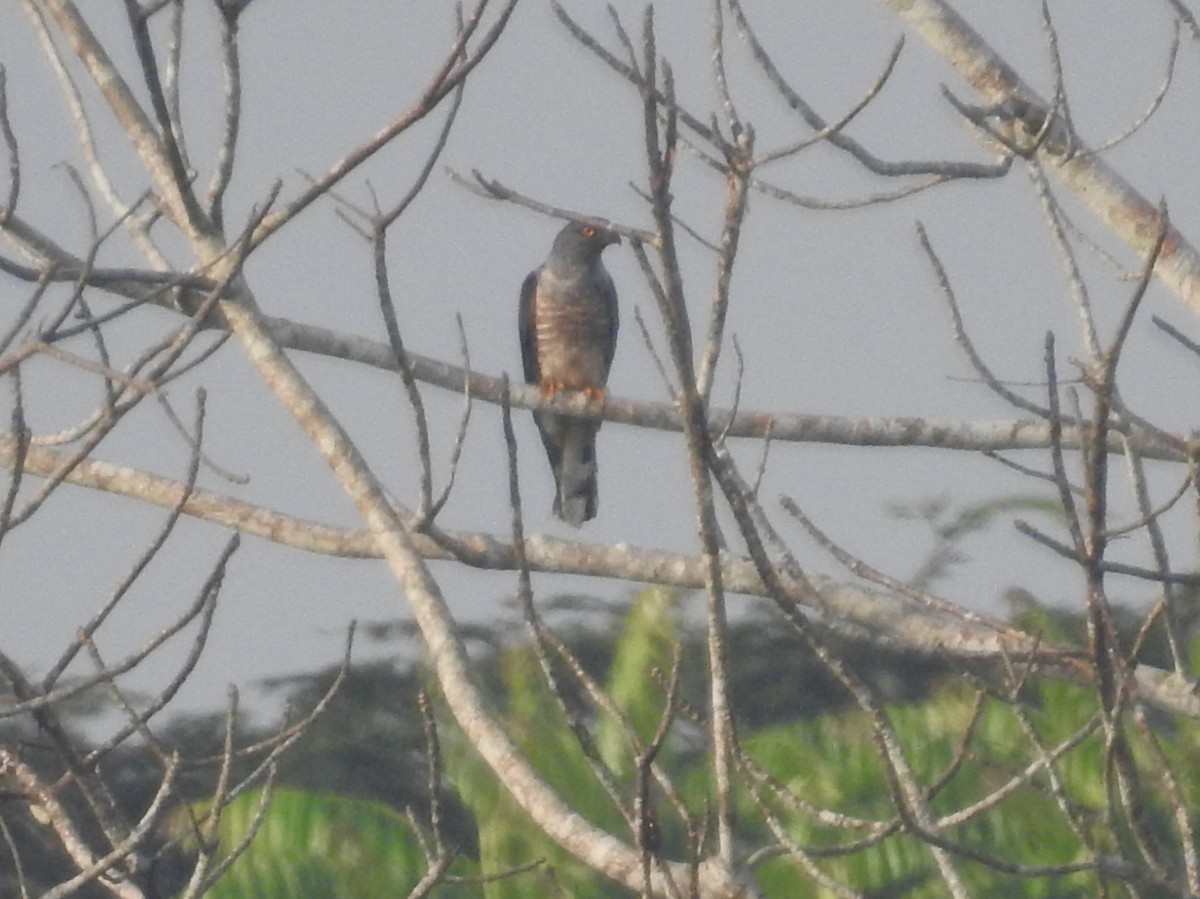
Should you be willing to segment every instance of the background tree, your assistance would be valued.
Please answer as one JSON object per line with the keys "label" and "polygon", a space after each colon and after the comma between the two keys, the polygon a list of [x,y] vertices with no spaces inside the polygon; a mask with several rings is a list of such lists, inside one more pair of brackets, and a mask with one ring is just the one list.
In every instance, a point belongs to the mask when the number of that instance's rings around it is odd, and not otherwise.
{"label": "background tree", "polygon": [[[645,895],[861,894],[877,888],[966,897],[992,882],[1023,889],[1185,896],[1200,893],[1185,762],[1197,703],[1191,656],[1192,564],[1195,503],[1191,403],[1156,404],[1193,343],[1162,320],[1180,355],[1169,359],[1139,312],[1155,282],[1196,310],[1196,252],[1160,204],[1137,193],[1101,157],[1167,105],[1181,28],[1200,33],[1183,4],[1151,5],[1141,16],[1180,21],[1149,56],[1169,74],[1136,126],[1096,149],[1083,138],[1057,18],[1044,6],[1027,43],[1049,73],[1039,94],[952,9],[938,2],[874,4],[924,40],[919,52],[895,44],[838,72],[858,93],[819,105],[801,88],[768,14],[729,0],[661,22],[652,9],[589,17],[550,3],[566,58],[588,68],[588,97],[611,91],[624,115],[582,141],[625,146],[633,190],[614,221],[584,212],[578,157],[541,139],[535,115],[504,123],[544,170],[567,169],[571,187],[515,186],[476,164],[470,95],[505,49],[553,74],[557,50],[523,44],[514,0],[458,10],[436,55],[414,37],[402,101],[358,143],[324,123],[319,82],[288,97],[255,95],[242,32],[281,15],[267,4],[154,2],[97,13],[62,0],[21,0],[25,31],[50,66],[7,70],[0,115],[10,168],[0,227],[12,251],[0,259],[13,309],[0,349],[12,409],[0,459],[13,474],[0,511],[0,550],[47,567],[113,532],[107,499],[66,540],[54,514],[67,483],[166,509],[165,521],[111,591],[89,570],[98,605],[65,646],[0,657],[11,694],[7,715],[34,729],[4,746],[5,814],[57,846],[62,867],[50,896],[88,885],[121,896],[154,895],[167,856],[184,854],[183,894],[208,890],[265,821],[275,764],[327,706],[343,674],[267,739],[239,739],[236,697],[217,752],[168,736],[155,720],[214,646],[210,628],[229,568],[243,557],[237,537],[207,552],[184,518],[268,539],[302,555],[348,557],[389,573],[423,642],[429,694],[437,699],[422,728],[432,769],[419,895],[446,879],[457,851],[440,828],[441,750],[479,833],[480,875],[513,874],[553,852],[580,868],[541,882],[579,895],[592,872]],[[472,260],[463,227],[418,203],[435,180],[472,211],[523,206],[545,217],[593,220],[626,236],[656,323],[626,314],[626,338],[662,390],[625,400],[617,377],[602,417],[626,425],[627,456],[600,446],[604,507],[622,510],[585,537],[527,537],[548,481],[519,407],[596,415],[578,396],[547,399],[480,362],[466,322],[455,362],[416,354],[425,330],[409,324],[458,288],[443,256],[426,279],[404,270],[436,236]],[[945,559],[893,578],[853,556],[791,497],[790,443],[836,445],[835,474],[855,446],[905,448],[931,458],[988,455],[999,472],[1031,480],[1059,535],[1023,522],[1020,529],[1074,572],[1036,591],[1082,608],[1086,643],[1060,641],[1043,615],[1033,633],[929,592]],[[795,332],[837,348],[830,327],[851,303],[811,301],[837,291],[836,268],[812,251],[802,263],[825,272],[799,315],[790,282],[793,228],[828,232],[833,209],[866,207],[884,229],[826,236],[858,257],[882,257],[894,290],[915,263],[933,274],[972,372],[1017,417],[990,423],[963,409],[952,420],[803,413],[811,386],[873,360],[869,343],[833,370],[796,359]],[[1018,219],[985,199],[1025,174],[1045,218],[1041,239],[1066,267],[1065,287],[1036,281],[1042,295],[1066,294],[1079,337],[1059,350],[1060,312],[1034,322],[1042,361],[1021,363],[1023,387],[997,377],[961,303],[953,246],[968,223],[990,239]],[[588,667],[546,621],[532,589],[535,571],[694,588],[703,648],[702,696],[686,696],[682,637],[667,601],[635,603],[608,665]],[[770,654],[819,666],[850,710],[800,723],[756,717],[733,690],[748,661],[729,614],[734,594],[774,611],[752,622],[771,633]],[[447,595],[479,596],[465,569],[487,570],[490,596],[514,591],[530,643],[499,657],[500,695],[488,693]],[[297,317],[262,260],[336,259],[341,240],[354,241],[363,267],[323,302],[335,328]],[[283,184],[282,152],[307,169],[310,154],[253,123],[263,100],[295,108],[305,130],[344,139],[334,161]],[[869,659],[917,659],[966,677],[925,710],[898,705]],[[56,84],[58,116],[78,142],[60,171],[30,165],[23,123],[51,109],[43,75]],[[918,86],[871,130],[904,60],[934,50],[974,92]],[[157,784],[127,808],[115,800],[104,760],[130,742],[156,760]],[[107,690],[120,720],[87,741],[64,726],[62,703],[95,686]],[[904,153],[919,108],[943,131],[963,124],[983,148]],[[664,455],[688,475],[690,497],[626,464],[655,443],[650,430],[671,432]],[[971,196],[896,252],[895,218],[953,191]],[[258,467],[275,409],[286,410],[326,468],[275,464],[302,450],[293,427]],[[831,755],[830,784],[849,767],[869,770],[865,792],[819,791],[796,775]],[[686,537],[668,551],[630,545],[639,515],[670,517]],[[340,313],[373,289],[376,339],[341,326]],[[407,405],[406,449],[372,429],[403,406],[362,397],[363,386]],[[841,170],[846,196],[814,198],[797,186],[826,164]],[[1151,597],[1132,637],[1113,613],[1113,591]],[[900,359],[870,380],[876,414],[893,412]],[[210,802],[183,807],[182,773],[212,768]],[[1010,821],[1057,828],[1066,841],[997,840]],[[155,607],[151,639],[136,598],[165,589],[191,601]],[[345,226],[315,239],[304,232],[319,208],[335,208]],[[249,593],[276,591],[267,552],[257,553]],[[519,276],[502,291],[486,270],[479,276],[511,316]],[[243,838],[217,843],[224,808],[243,820]],[[785,397],[763,412],[746,410],[767,380]],[[818,574],[810,547],[828,551],[850,574]],[[868,478],[837,477],[836,496],[870,493]],[[157,433],[166,425],[179,468],[165,473]],[[777,241],[769,254],[749,236],[760,214]],[[127,674],[153,671],[154,695],[134,696]],[[157,667],[185,630],[192,640],[165,675]],[[365,367],[389,374],[348,388],[340,376]],[[465,165],[434,177],[452,141]],[[520,811],[531,826],[518,840],[502,826]],[[178,395],[201,384],[189,425]],[[1016,281],[1027,260],[1008,253],[1002,270]],[[64,203],[77,211],[66,227],[50,220]],[[211,422],[214,396],[237,410]],[[1011,505],[976,507],[975,515],[1011,514]],[[277,477],[281,500],[256,493]],[[410,486],[387,491],[398,469]],[[807,543],[783,535],[794,520]]]}

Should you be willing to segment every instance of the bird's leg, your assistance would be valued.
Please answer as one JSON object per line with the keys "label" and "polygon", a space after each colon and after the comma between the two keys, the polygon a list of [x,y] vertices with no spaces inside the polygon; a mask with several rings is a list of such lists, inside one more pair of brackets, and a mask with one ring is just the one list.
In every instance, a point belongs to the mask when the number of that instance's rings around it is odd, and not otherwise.
{"label": "bird's leg", "polygon": [[564,381],[556,379],[543,379],[538,382],[539,393],[542,397],[549,399],[562,393],[581,394],[589,404],[604,405],[606,393],[604,386],[588,385],[581,387],[570,387]]}
{"label": "bird's leg", "polygon": [[606,393],[603,387],[592,385],[583,387],[581,391],[589,402],[600,405],[604,405]]}
{"label": "bird's leg", "polygon": [[542,397],[549,398],[554,396],[566,389],[565,385],[561,380],[551,379],[541,379],[539,382],[539,391]]}

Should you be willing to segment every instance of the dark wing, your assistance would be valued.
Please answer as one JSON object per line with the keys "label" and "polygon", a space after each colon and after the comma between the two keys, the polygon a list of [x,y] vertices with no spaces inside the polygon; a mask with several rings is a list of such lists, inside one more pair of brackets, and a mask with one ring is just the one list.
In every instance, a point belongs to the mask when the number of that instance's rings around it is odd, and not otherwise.
{"label": "dark wing", "polygon": [[520,302],[518,314],[519,333],[525,381],[530,384],[537,384],[540,380],[539,366],[537,357],[536,334],[534,324],[534,306],[539,272],[535,270],[526,277],[521,287]]}
{"label": "dark wing", "polygon": [[604,351],[604,371],[606,372],[610,370],[615,353],[619,323],[618,304],[615,287],[610,278],[606,280],[604,290],[603,303],[608,326]]}

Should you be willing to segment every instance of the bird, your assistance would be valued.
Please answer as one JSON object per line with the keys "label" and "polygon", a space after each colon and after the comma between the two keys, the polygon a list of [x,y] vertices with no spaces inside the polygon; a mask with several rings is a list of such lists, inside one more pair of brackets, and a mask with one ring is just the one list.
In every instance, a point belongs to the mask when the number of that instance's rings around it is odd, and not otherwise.
{"label": "bird", "polygon": [[[519,331],[525,381],[547,397],[564,392],[582,392],[590,402],[602,404],[615,349],[619,322],[617,296],[613,281],[601,260],[601,252],[608,246],[620,243],[620,236],[611,229],[588,222],[572,221],[560,230],[544,263],[525,278],[520,292]],[[557,485],[552,513],[576,528],[596,516],[598,501],[595,444],[600,422],[536,409],[533,414]]]}

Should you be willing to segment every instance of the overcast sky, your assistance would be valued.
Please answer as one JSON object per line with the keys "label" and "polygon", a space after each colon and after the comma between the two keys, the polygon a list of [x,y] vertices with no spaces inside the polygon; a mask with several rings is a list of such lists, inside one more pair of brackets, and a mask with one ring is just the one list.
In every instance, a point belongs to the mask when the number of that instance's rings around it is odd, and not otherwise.
{"label": "overcast sky", "polygon": [[[730,326],[745,355],[742,407],[792,412],[985,420],[1019,417],[973,381],[914,233],[923,220],[954,281],[972,336],[997,373],[1018,383],[1040,380],[1043,333],[1057,332],[1063,372],[1081,352],[1077,319],[1029,179],[1019,165],[997,183],[950,185],[886,207],[817,213],[755,194],[734,280]],[[413,101],[453,37],[449,3],[257,0],[242,18],[244,129],[226,217],[240,222],[280,178],[286,198]],[[629,186],[645,179],[640,107],[636,93],[574,42],[542,0],[523,0],[494,52],[473,75],[443,163],[463,173],[476,170],[550,203],[649,228],[649,211]],[[520,376],[515,314],[520,280],[545,257],[558,223],[512,205],[482,200],[450,182],[439,167],[424,195],[392,232],[389,262],[407,347],[418,353],[458,362],[457,313],[463,316],[474,369]],[[220,703],[227,685],[318,667],[337,658],[347,622],[408,616],[383,563],[313,557],[251,537],[233,561],[207,653],[182,701],[190,706]],[[774,446],[762,496],[792,495],[830,535],[877,567],[903,578],[917,569],[931,543],[922,525],[897,521],[888,508],[943,495],[960,504],[1047,489],[982,458],[925,450],[876,450],[790,444]],[[131,501],[66,486],[41,513],[0,547],[1,649],[41,671],[126,572],[165,516]],[[231,345],[170,393],[187,419],[196,386],[209,390],[208,452],[222,466],[251,478],[243,487],[203,471],[201,485],[318,521],[354,526],[355,513],[310,445]],[[1164,74],[1173,27],[1166,0],[1133,4],[1053,3],[1074,123],[1085,141],[1097,145],[1124,130],[1150,102]],[[367,245],[322,201],[252,257],[248,277],[265,313],[383,340]],[[745,1],[785,76],[825,116],[837,119],[873,82],[904,27],[881,0]],[[87,248],[82,206],[60,164],[80,157],[51,74],[17,3],[0,4],[0,50],[23,160],[21,215],[79,254]],[[606,424],[599,437],[600,513],[578,536],[690,552],[697,548],[682,437]],[[968,89],[916,35],[909,35],[895,78],[849,131],[884,158],[989,159],[938,93],[943,82],[969,101]],[[1155,120],[1109,158],[1151,200],[1166,196],[1175,223],[1194,243],[1200,239],[1200,197],[1194,171],[1200,54],[1185,38],[1172,91]],[[417,478],[409,414],[397,378],[324,359],[299,358],[302,367],[398,498],[413,503]],[[1148,324],[1153,313],[1200,334],[1181,304],[1155,284],[1132,336],[1121,383],[1129,404],[1169,428],[1189,432],[1198,418],[1197,363]],[[1048,600],[1071,604],[1081,596],[1077,574],[1000,525],[965,545],[972,559],[937,587],[942,596],[973,608],[994,609],[1003,589],[1019,585]],[[191,599],[228,534],[189,520],[100,639],[110,659],[143,641]],[[507,489],[498,409],[480,404],[475,409],[455,492],[440,521],[446,528],[508,533]],[[609,388],[617,396],[662,401],[663,388],[633,320],[641,308],[661,346],[654,306],[627,246],[605,254],[620,295],[623,328]],[[659,47],[674,64],[681,102],[705,119],[713,108],[708,3],[671,3],[657,10]],[[206,173],[220,128],[211,4],[191,3],[183,96],[193,158]],[[1046,97],[1053,92],[1038,2],[978,2],[954,5]],[[56,363],[38,359],[25,372],[29,422],[39,433],[67,427],[95,406],[96,385]],[[96,453],[105,460],[180,478],[189,450],[148,403]],[[808,132],[777,98],[730,27],[731,86],[764,149]],[[831,199],[852,198],[891,186],[861,173],[832,148],[817,147],[765,175],[798,192]],[[439,113],[345,181],[339,193],[367,206],[369,181],[385,204],[405,193],[441,122]],[[486,623],[502,617],[516,576],[433,566],[456,613]],[[527,531],[574,536],[549,514],[553,485],[530,419],[518,419]],[[686,156],[676,182],[677,212],[707,237],[719,235],[724,185]],[[125,144],[87,90],[103,152],[129,199],[143,186]],[[462,400],[427,387],[438,473],[443,476]],[[703,323],[714,271],[710,257],[684,240],[685,278],[694,322]],[[113,330],[114,356],[120,361],[178,320],[152,310]],[[1131,289],[1090,258],[1085,265],[1101,320],[1111,326]],[[116,4],[80,4],[127,70],[131,51]],[[570,590],[619,601],[630,587],[613,581],[538,577],[539,597]],[[602,4],[566,1],[574,16],[616,47]],[[28,294],[24,284],[0,279],[0,331]],[[801,564],[832,574],[838,567],[791,529]],[[1194,529],[1180,518],[1176,563],[1194,565]],[[728,351],[714,395],[718,406],[731,402],[735,371]],[[640,28],[641,3],[615,2],[630,31]],[[180,657],[176,654],[135,681],[147,688]],[[1078,220],[1110,250],[1116,243],[1082,213]],[[103,264],[136,262],[117,242]],[[12,397],[0,392],[0,420],[7,421]],[[737,451],[749,464],[760,448],[746,443]],[[363,657],[397,648],[361,645]],[[1131,601],[1148,596],[1123,584]]]}

